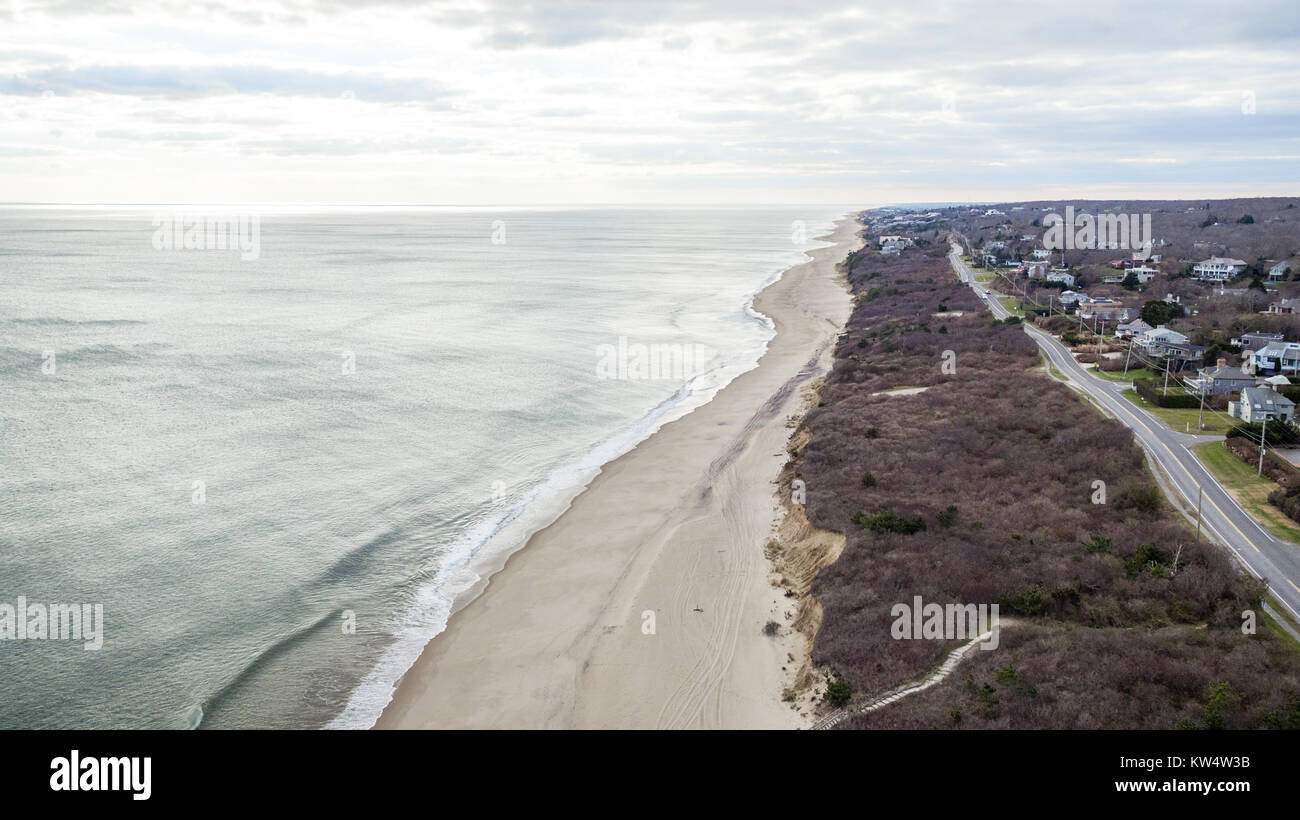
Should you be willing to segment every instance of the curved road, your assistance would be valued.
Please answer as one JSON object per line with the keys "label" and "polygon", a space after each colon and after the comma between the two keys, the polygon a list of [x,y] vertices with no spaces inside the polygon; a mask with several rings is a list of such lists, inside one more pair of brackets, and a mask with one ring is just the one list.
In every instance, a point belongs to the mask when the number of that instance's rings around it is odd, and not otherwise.
{"label": "curved road", "polygon": [[[1023,326],[1058,371],[1108,413],[1132,429],[1138,441],[1160,466],[1171,484],[1183,498],[1187,509],[1195,510],[1200,490],[1202,527],[1228,547],[1253,575],[1264,580],[1273,596],[1287,608],[1293,617],[1300,618],[1300,546],[1278,539],[1264,529],[1231,497],[1188,448],[1211,438],[1175,432],[1131,403],[1120,394],[1128,385],[1097,378],[1082,367],[1064,345],[1048,334],[1027,323]],[[961,280],[969,284],[998,319],[1008,318],[1011,313],[975,279],[973,273],[961,259],[959,246],[953,244],[949,259]]]}

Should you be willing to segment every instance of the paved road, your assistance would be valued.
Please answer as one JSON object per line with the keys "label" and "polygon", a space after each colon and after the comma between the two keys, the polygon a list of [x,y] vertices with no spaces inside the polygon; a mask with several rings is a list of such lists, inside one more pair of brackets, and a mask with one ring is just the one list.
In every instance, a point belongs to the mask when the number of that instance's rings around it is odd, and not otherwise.
{"label": "paved road", "polygon": [[[1175,432],[1122,397],[1121,392],[1130,385],[1097,378],[1079,364],[1064,345],[1045,332],[1026,323],[1025,330],[1037,343],[1056,369],[1106,411],[1132,429],[1136,438],[1161,467],[1173,488],[1183,497],[1185,509],[1196,510],[1200,490],[1202,527],[1231,550],[1254,575],[1265,580],[1270,591],[1296,618],[1300,618],[1300,546],[1278,539],[1261,527],[1206,470],[1187,447],[1213,438]],[[1011,315],[975,278],[960,257],[960,248],[955,244],[949,258],[955,271],[985,302],[996,317],[1005,318]]]}

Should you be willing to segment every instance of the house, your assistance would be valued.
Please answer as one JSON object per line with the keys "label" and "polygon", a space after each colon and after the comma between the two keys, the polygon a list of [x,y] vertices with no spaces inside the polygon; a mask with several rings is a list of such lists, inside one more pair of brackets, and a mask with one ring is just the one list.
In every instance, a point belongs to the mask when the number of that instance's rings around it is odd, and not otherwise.
{"label": "house", "polygon": [[1068,287],[1073,287],[1075,284],[1075,279],[1073,275],[1065,272],[1050,272],[1044,277],[1046,282],[1058,282],[1063,283]]}
{"label": "house", "polygon": [[1193,275],[1197,280],[1215,282],[1224,282],[1245,271],[1247,264],[1244,260],[1221,257],[1212,257],[1197,264],[1193,267]]}
{"label": "house", "polygon": [[1025,262],[1026,275],[1032,279],[1046,279],[1050,264],[1049,262],[1036,260]]}
{"label": "house", "polygon": [[1246,350],[1256,350],[1272,342],[1280,342],[1284,340],[1284,334],[1258,331],[1250,331],[1230,340],[1230,344]]}
{"label": "house", "polygon": [[1288,386],[1292,383],[1288,377],[1280,375],[1275,375],[1268,377],[1259,379],[1256,386],[1277,388],[1275,387]]}
{"label": "house", "polygon": [[1292,267],[1286,259],[1270,267],[1267,278],[1271,281],[1279,281],[1285,279],[1292,269]]}
{"label": "house", "polygon": [[877,239],[882,249],[887,245],[897,245],[900,247],[905,247],[912,244],[912,240],[902,235],[882,235]]}
{"label": "house", "polygon": [[1122,339],[1128,339],[1152,329],[1150,325],[1139,318],[1132,321],[1118,325],[1116,329],[1116,337]]}
{"label": "house", "polygon": [[1167,351],[1171,346],[1188,344],[1188,337],[1161,325],[1153,329],[1144,331],[1134,337],[1134,345],[1153,356],[1165,356]]}
{"label": "house", "polygon": [[1277,374],[1286,375],[1293,375],[1300,371],[1300,343],[1273,341],[1256,350],[1246,351],[1243,360],[1243,369],[1256,376]]}
{"label": "house", "polygon": [[1090,309],[1089,314],[1086,318],[1095,318],[1103,322],[1127,322],[1137,317],[1138,313],[1137,309],[1125,307],[1095,307]]}
{"label": "house", "polygon": [[1229,403],[1229,415],[1239,418],[1248,423],[1260,423],[1273,420],[1289,421],[1294,417],[1295,403],[1271,388],[1251,387],[1242,390],[1240,400]]}
{"label": "house", "polygon": [[[1123,304],[1117,300],[1106,297],[1094,297],[1082,296],[1078,302],[1080,315],[1087,320],[1096,316],[1110,320],[1117,311],[1124,310]],[[1125,315],[1122,319],[1126,321],[1129,317]]]}
{"label": "house", "polygon": [[1082,298],[1081,295],[1071,290],[1064,290],[1057,299],[1062,305],[1072,305],[1078,302]]}
{"label": "house", "polygon": [[1203,346],[1186,343],[1165,343],[1162,347],[1161,355],[1170,360],[1178,363],[1177,369],[1181,369],[1186,364],[1203,360],[1207,349]]}
{"label": "house", "polygon": [[1274,314],[1288,314],[1295,313],[1300,306],[1300,300],[1296,299],[1284,299],[1271,303],[1264,312]]}
{"label": "house", "polygon": [[1131,274],[1135,275],[1139,284],[1144,285],[1148,283],[1159,273],[1158,269],[1143,266],[1135,267],[1129,269],[1126,275]]}
{"label": "house", "polygon": [[1039,260],[1050,260],[1052,252],[1050,249],[1045,249],[1039,248],[1032,251],[1033,258]]}
{"label": "house", "polygon": [[1219,358],[1215,367],[1199,369],[1197,376],[1184,379],[1185,384],[1190,392],[1199,394],[1203,392],[1208,395],[1223,395],[1236,392],[1255,385],[1255,378],[1240,368],[1227,365],[1226,359]]}

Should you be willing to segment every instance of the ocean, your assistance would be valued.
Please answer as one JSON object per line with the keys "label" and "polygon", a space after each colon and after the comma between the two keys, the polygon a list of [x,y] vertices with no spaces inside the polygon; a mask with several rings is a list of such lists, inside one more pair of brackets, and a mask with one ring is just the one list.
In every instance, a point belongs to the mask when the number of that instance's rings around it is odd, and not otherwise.
{"label": "ocean", "polygon": [[[374,723],[400,677],[487,571],[560,514],[603,465],[755,365],[774,330],[752,307],[752,296],[815,248],[844,207],[666,208],[266,208],[252,213],[172,206],[91,207],[0,206],[0,658],[5,682],[0,728],[366,728]],[[17,621],[19,596],[28,605],[102,607],[102,649],[86,649],[80,640],[12,638],[5,633],[6,603]]]}

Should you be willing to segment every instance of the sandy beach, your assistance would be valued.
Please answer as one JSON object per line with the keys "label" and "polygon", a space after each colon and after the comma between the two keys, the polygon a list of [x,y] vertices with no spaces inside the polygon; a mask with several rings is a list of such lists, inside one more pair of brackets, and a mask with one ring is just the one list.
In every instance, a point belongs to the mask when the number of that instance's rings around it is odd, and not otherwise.
{"label": "sandy beach", "polygon": [[707,404],[661,430],[606,467],[556,522],[536,534],[494,575],[482,593],[456,613],[402,680],[375,728],[789,728],[806,724],[780,694],[793,678],[799,635],[765,636],[762,629],[769,620],[788,625],[791,603],[773,584],[773,567],[763,552],[783,513],[775,492],[791,431],[786,419],[800,411],[804,391],[829,365],[832,345],[850,311],[850,296],[836,265],[860,245],[855,219],[842,219],[827,240],[836,244],[811,252],[812,260],[789,270],[755,299],[755,309],[772,318],[778,332],[757,367],[734,380]]}

